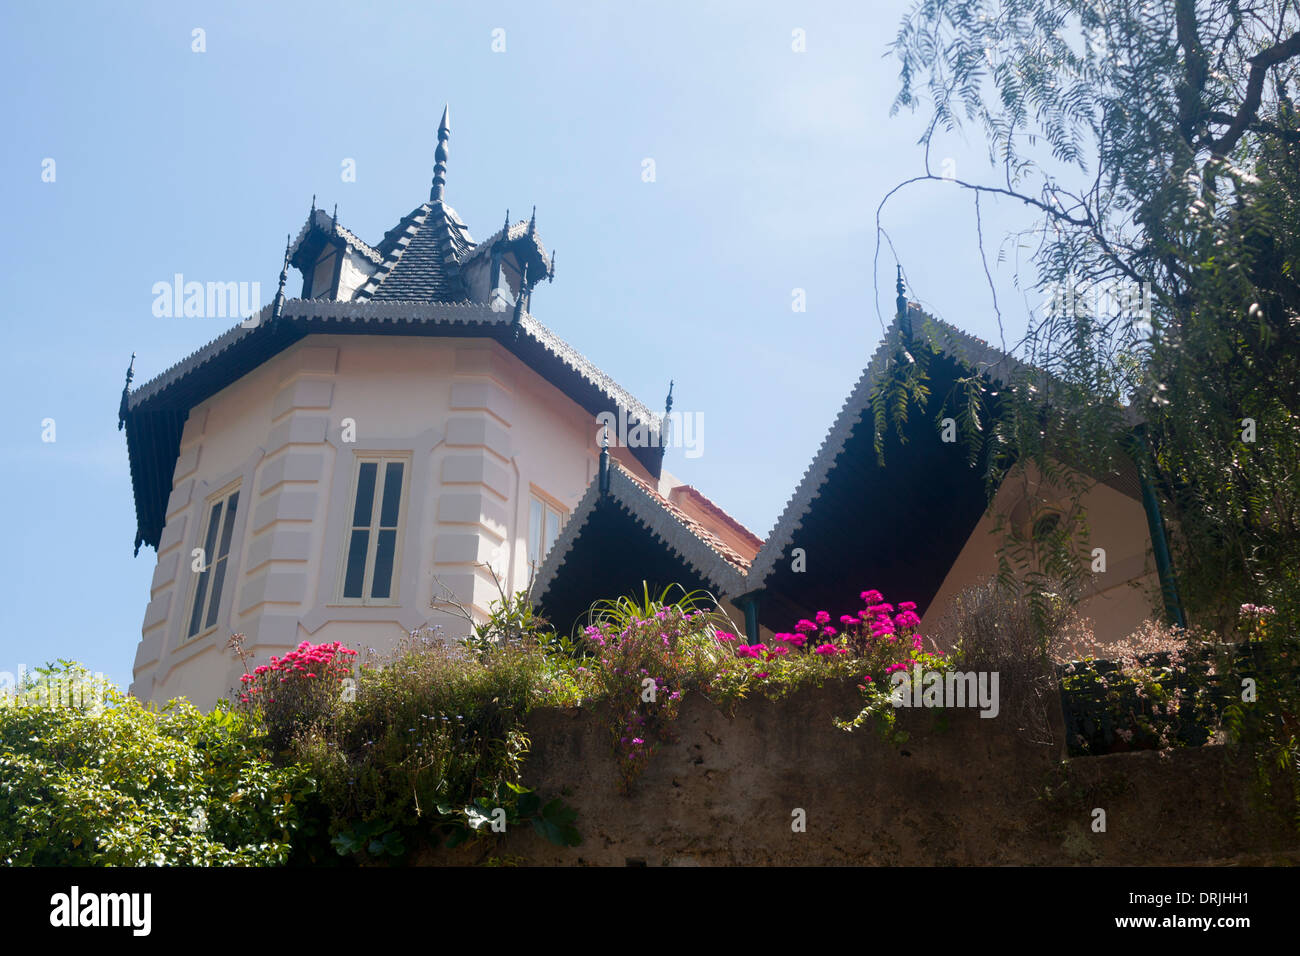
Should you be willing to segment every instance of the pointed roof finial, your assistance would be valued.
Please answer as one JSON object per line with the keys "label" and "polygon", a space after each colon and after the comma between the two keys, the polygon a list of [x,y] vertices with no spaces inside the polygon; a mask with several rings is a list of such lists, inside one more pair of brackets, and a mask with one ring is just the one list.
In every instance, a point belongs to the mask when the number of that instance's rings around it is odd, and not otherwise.
{"label": "pointed roof finial", "polygon": [[911,336],[911,327],[908,306],[903,278],[901,264],[897,264],[897,276],[896,285],[897,295],[896,302],[897,318],[905,339],[910,342]]}
{"label": "pointed roof finial", "polygon": [[528,265],[526,261],[522,268],[519,290],[515,300],[515,307],[512,321],[513,333],[516,338],[519,336],[524,308],[524,299],[528,292]]}
{"label": "pointed roof finial", "polygon": [[332,219],[332,228],[337,227],[338,221],[338,205],[336,201],[333,212]]}
{"label": "pointed roof finial", "polygon": [[609,494],[610,480],[609,437],[609,427],[606,421],[602,434],[602,445],[599,460],[599,490],[601,497]]}
{"label": "pointed roof finial", "polygon": [[444,194],[448,155],[448,142],[450,133],[449,120],[449,104],[444,106],[444,112],[438,128],[438,144],[435,151],[435,162],[433,180],[430,196],[430,201],[441,201]]}
{"label": "pointed roof finial", "polygon": [[312,195],[310,215],[313,217],[316,209],[315,205],[316,195],[314,194]]}
{"label": "pointed roof finial", "polygon": [[661,441],[661,445],[665,450],[669,447],[671,436],[672,421],[670,417],[673,405],[673,391],[674,383],[670,378],[670,385],[665,404],[665,410],[662,422],[661,433],[660,437]]}
{"label": "pointed roof finial", "polygon": [[279,278],[278,290],[273,303],[272,324],[276,323],[280,319],[285,299],[285,289],[290,261],[291,236],[286,235],[286,246],[284,258]]}
{"label": "pointed roof finial", "polygon": [[130,387],[134,374],[133,369],[136,353],[133,351],[126,374],[119,409],[118,431],[123,430],[127,409],[128,399]]}
{"label": "pointed roof finial", "polygon": [[536,234],[536,208],[535,204],[532,208],[532,213],[528,227],[528,234],[531,236]]}
{"label": "pointed roof finial", "polygon": [[548,283],[553,281],[555,274],[555,267],[556,253],[553,249],[551,254],[547,279]]}

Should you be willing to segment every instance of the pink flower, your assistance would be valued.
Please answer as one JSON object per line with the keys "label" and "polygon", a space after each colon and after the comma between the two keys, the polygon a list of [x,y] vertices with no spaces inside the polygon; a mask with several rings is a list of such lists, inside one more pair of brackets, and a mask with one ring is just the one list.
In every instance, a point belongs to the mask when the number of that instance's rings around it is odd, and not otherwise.
{"label": "pink flower", "polygon": [[906,602],[901,602],[898,606],[901,611],[916,611],[917,605],[913,602],[908,601]]}
{"label": "pink flower", "polygon": [[868,605],[877,604],[883,601],[883,597],[879,591],[873,590],[861,592],[860,597],[863,602]]}
{"label": "pink flower", "polygon": [[827,643],[816,647],[814,652],[819,655],[828,655],[837,653],[837,650],[834,645]]}
{"label": "pink flower", "polygon": [[822,625],[827,624],[830,620],[830,616],[828,612],[824,611],[818,611],[815,617],[817,624]]}
{"label": "pink flower", "polygon": [[802,619],[795,625],[795,632],[807,633],[814,632],[818,626],[811,621],[806,619]]}

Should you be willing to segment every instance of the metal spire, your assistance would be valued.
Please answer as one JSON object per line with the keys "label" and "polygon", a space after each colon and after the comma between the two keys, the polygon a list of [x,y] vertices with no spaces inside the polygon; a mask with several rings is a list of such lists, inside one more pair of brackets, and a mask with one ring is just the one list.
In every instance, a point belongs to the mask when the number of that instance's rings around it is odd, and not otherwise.
{"label": "metal spire", "polygon": [[521,330],[524,298],[528,291],[527,262],[524,262],[522,270],[519,291],[516,298],[512,322],[513,334],[517,339]]}
{"label": "metal spire", "polygon": [[334,207],[332,218],[331,227],[333,229],[337,227],[338,220],[337,216],[338,210],[338,206],[337,201]]}
{"label": "metal spire", "polygon": [[449,120],[449,104],[444,106],[444,112],[438,128],[438,144],[435,151],[435,162],[433,180],[430,196],[430,201],[442,201],[445,187],[448,155],[448,142],[450,133]]}
{"label": "metal spire", "polygon": [[532,214],[528,226],[528,234],[531,236],[535,236],[536,232],[536,207],[535,204],[532,208]]}
{"label": "metal spire", "polygon": [[548,283],[553,281],[555,274],[555,269],[556,251],[553,249],[551,254],[547,279]]}
{"label": "metal spire", "polygon": [[610,483],[610,469],[608,424],[604,424],[602,436],[602,446],[599,461],[599,491],[601,496],[608,496]]}
{"label": "metal spire", "polygon": [[285,287],[290,259],[291,236],[286,235],[286,247],[281,271],[279,277],[279,283],[277,293],[274,300],[271,322],[274,326],[280,318],[285,300]]}
{"label": "metal spire", "polygon": [[667,449],[671,436],[672,419],[670,418],[673,405],[673,391],[674,383],[670,378],[670,385],[665,404],[665,410],[662,422],[661,435],[661,447]]}
{"label": "metal spire", "polygon": [[897,270],[896,291],[897,289],[896,307],[898,319],[906,341],[911,339],[911,332],[905,288],[902,273],[901,264],[897,264]]}
{"label": "metal spire", "polygon": [[136,353],[133,351],[126,375],[119,408],[118,431],[123,429],[127,411],[129,390],[134,374],[133,369]]}

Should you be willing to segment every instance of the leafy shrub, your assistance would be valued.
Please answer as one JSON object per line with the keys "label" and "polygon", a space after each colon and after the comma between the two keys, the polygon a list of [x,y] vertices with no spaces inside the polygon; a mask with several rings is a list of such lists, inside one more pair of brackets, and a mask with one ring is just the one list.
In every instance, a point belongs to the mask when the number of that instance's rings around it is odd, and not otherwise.
{"label": "leafy shrub", "polygon": [[261,745],[259,728],[245,716],[221,707],[206,715],[185,701],[174,701],[158,713],[101,681],[91,707],[41,694],[41,683],[88,679],[83,667],[67,664],[45,670],[23,695],[0,706],[0,859],[7,865],[265,865],[286,863],[299,821],[299,808],[312,786],[300,767],[274,767]]}
{"label": "leafy shrub", "polygon": [[1074,725],[1066,729],[1075,736],[1068,742],[1075,753],[1095,753],[1139,749],[1163,749],[1183,745],[1200,745],[1212,734],[1217,720],[1211,713],[1211,687],[1206,678],[1215,675],[1215,668],[1204,666],[1205,651],[1212,646],[1200,634],[1147,620],[1131,635],[1106,647],[1104,660],[1087,657],[1063,665],[1062,690],[1066,693]]}
{"label": "leafy shrub", "polygon": [[[1300,657],[1300,643],[1292,626],[1295,617],[1285,616],[1272,607],[1247,604],[1241,607],[1240,632],[1247,638],[1233,661],[1225,661],[1222,653],[1214,664],[1228,677],[1221,682],[1225,688],[1234,692],[1222,715],[1227,744],[1252,756],[1255,769],[1257,792],[1265,802],[1288,813],[1294,826],[1300,830],[1300,680],[1296,680]],[[1250,678],[1249,692],[1243,678]]]}
{"label": "leafy shrub", "polygon": [[1003,703],[1002,711],[1036,742],[1047,744],[1056,742],[1050,710],[1059,707],[1059,689],[1055,665],[1079,659],[1095,650],[1096,644],[1089,626],[1075,611],[1065,589],[1050,583],[1033,595],[1025,582],[1017,581],[1009,586],[1004,579],[992,578],[958,593],[938,630],[953,652],[954,661],[964,670],[998,672]]}
{"label": "leafy shrub", "polygon": [[414,839],[440,834],[453,846],[475,832],[486,832],[498,807],[509,824],[531,820],[541,835],[572,845],[579,841],[570,810],[552,801],[544,804],[521,783],[522,761],[530,746],[522,723],[528,711],[544,697],[549,666],[545,652],[535,641],[484,641],[473,647],[449,644],[417,632],[405,637],[393,655],[382,660],[368,659],[353,673],[350,658],[355,652],[337,645],[300,647],[296,663],[290,654],[277,667],[256,668],[239,697],[240,706],[258,712],[285,737],[285,757],[307,766],[319,784],[319,796],[338,854],[373,859],[402,858]]}

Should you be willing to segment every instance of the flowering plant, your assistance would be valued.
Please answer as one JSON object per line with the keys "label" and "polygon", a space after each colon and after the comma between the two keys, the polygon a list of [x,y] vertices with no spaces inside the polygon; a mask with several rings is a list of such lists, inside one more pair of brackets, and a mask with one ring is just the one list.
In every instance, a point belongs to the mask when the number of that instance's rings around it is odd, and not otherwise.
{"label": "flowering plant", "polygon": [[878,590],[866,590],[859,595],[864,606],[853,614],[842,614],[832,623],[832,615],[824,610],[797,622],[791,631],[775,633],[769,642],[746,644],[730,633],[719,631],[714,638],[732,651],[739,668],[720,669],[716,680],[726,691],[741,697],[750,688],[759,688],[772,697],[810,680],[818,683],[827,678],[858,677],[858,687],[866,699],[866,707],[853,719],[835,721],[839,728],[851,731],[873,717],[887,736],[893,733],[892,674],[901,671],[910,679],[911,666],[920,662],[925,670],[942,670],[950,666],[940,652],[927,653],[919,631],[920,619],[914,602],[901,602],[897,607],[887,602]]}
{"label": "flowering plant", "polygon": [[670,601],[671,588],[652,599],[647,589],[641,601],[627,598],[595,605],[590,623],[582,633],[582,643],[591,656],[576,672],[584,696],[600,701],[610,712],[611,735],[623,789],[627,789],[662,741],[671,738],[671,727],[688,686],[706,683],[709,676],[731,655],[713,639],[720,621],[730,623],[716,603],[709,609],[707,594],[683,591],[677,601]]}
{"label": "flowering plant", "polygon": [[344,697],[350,685],[345,685],[353,673],[353,659],[358,652],[345,647],[339,642],[316,645],[304,640],[298,647],[282,657],[271,656],[269,664],[259,665],[240,676],[241,687],[237,692],[237,703],[245,709],[262,711],[273,746],[277,751],[286,748],[296,730],[325,714],[334,701]]}

